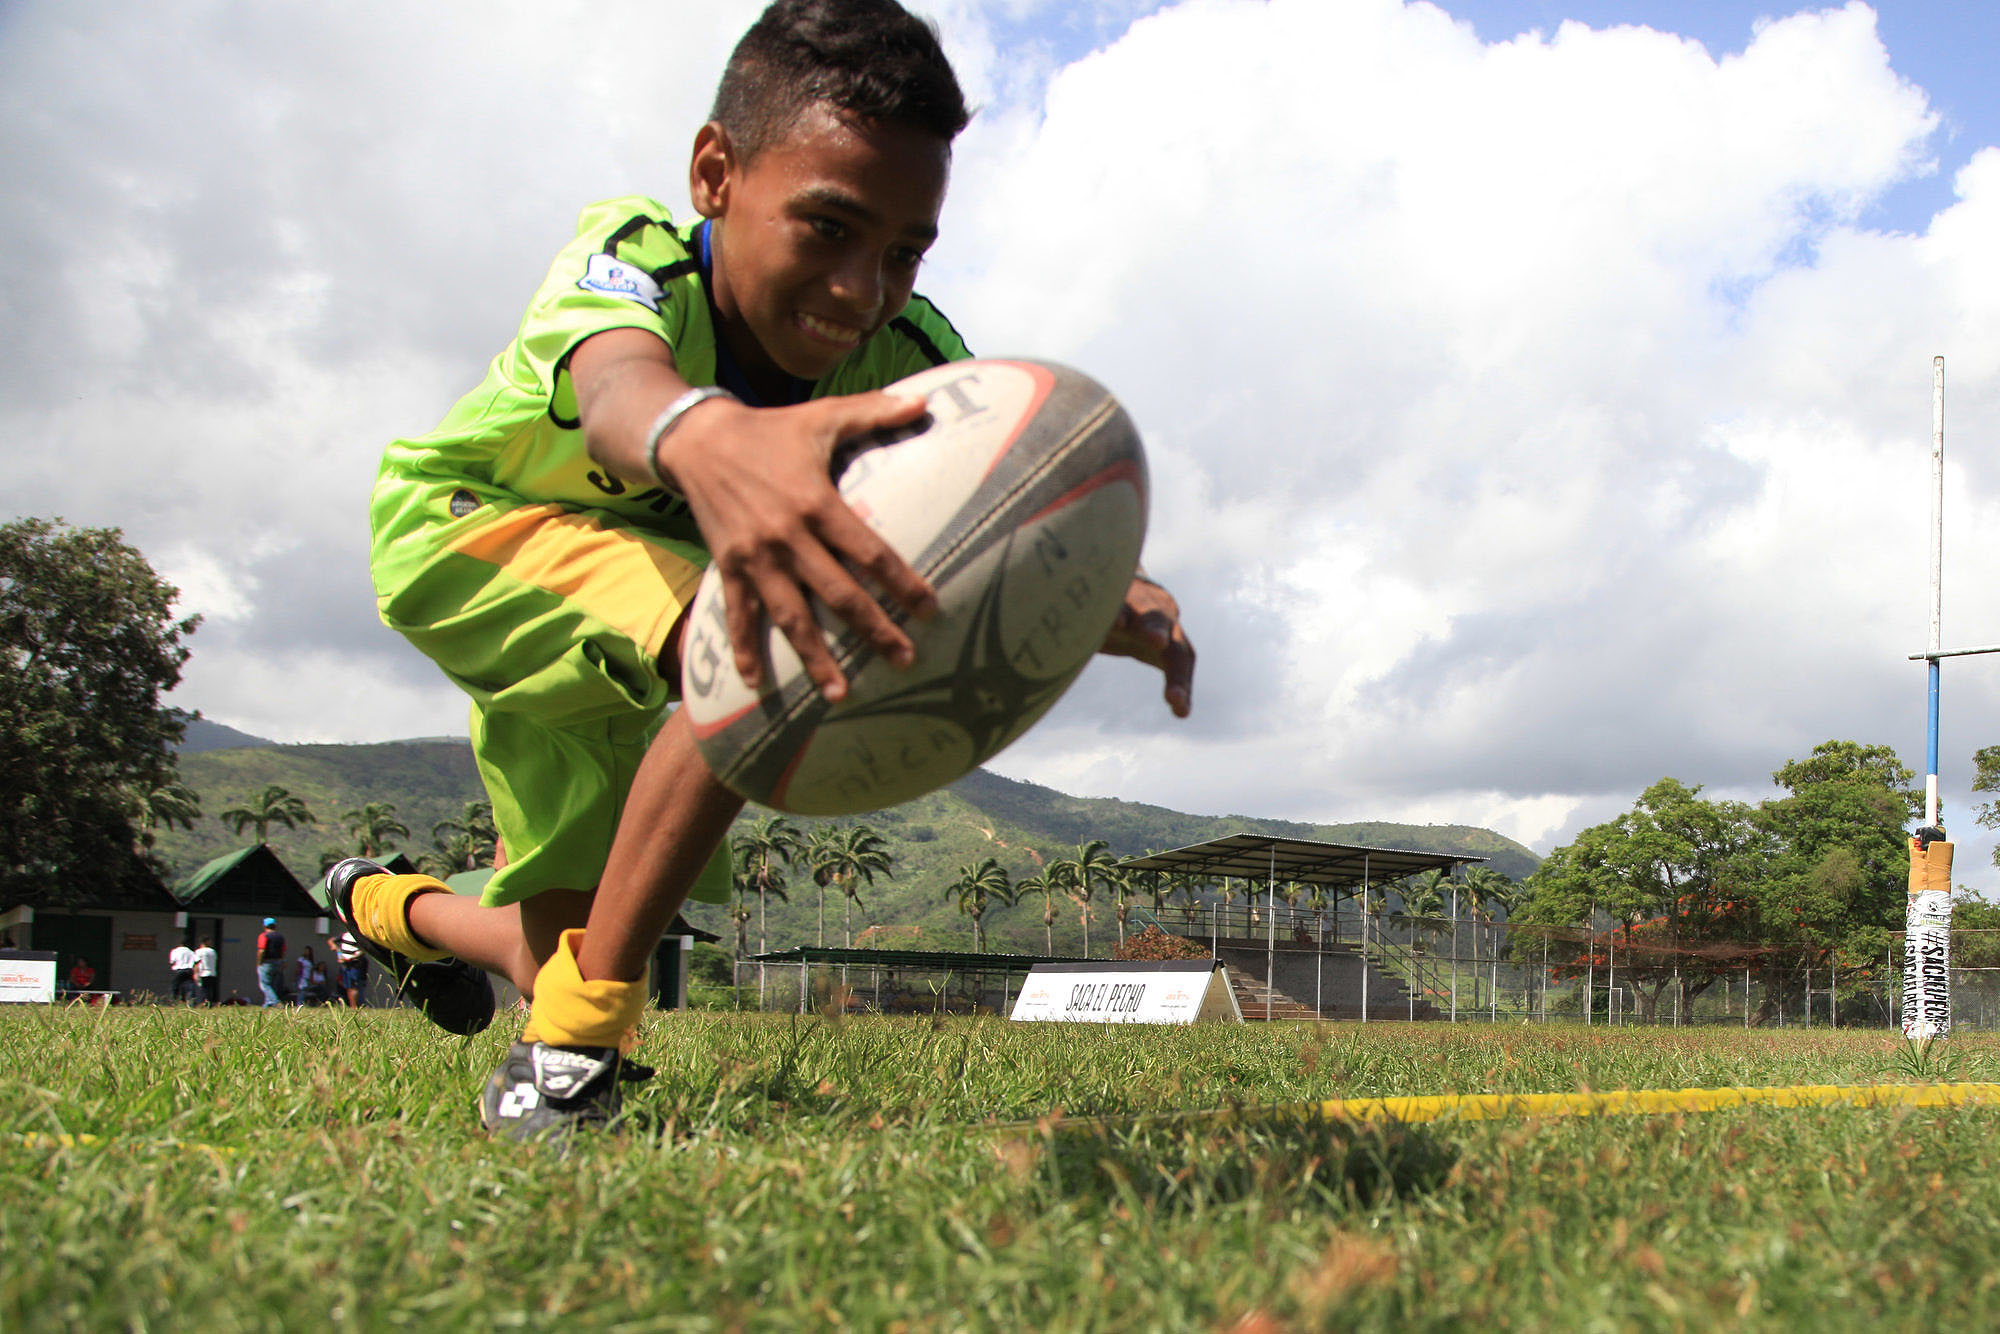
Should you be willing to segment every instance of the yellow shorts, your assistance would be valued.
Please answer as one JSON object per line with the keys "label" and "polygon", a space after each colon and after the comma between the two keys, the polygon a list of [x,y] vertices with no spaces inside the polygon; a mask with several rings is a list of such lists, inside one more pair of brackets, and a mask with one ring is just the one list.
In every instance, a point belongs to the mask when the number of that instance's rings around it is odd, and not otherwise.
{"label": "yellow shorts", "polygon": [[[404,586],[378,600],[383,621],[406,636],[472,697],[471,740],[509,861],[488,883],[481,901],[496,907],[554,888],[594,890],[602,873],[636,769],[676,693],[659,664],[668,635],[693,598],[709,556],[700,546],[633,526],[615,515],[550,504],[487,505],[442,531],[443,545]],[[728,896],[727,854],[701,875],[693,896],[718,903]]]}

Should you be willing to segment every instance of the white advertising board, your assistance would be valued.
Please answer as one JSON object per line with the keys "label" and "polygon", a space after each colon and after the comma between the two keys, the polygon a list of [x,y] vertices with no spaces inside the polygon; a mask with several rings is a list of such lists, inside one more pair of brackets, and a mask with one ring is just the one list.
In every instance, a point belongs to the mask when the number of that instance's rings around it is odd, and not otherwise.
{"label": "white advertising board", "polygon": [[1116,1023],[1187,1024],[1204,1021],[1242,1022],[1223,964],[1213,960],[1184,961],[1100,962],[1036,965],[1024,982],[1009,1018],[1014,1021],[1051,1021]]}
{"label": "white advertising board", "polygon": [[0,1003],[53,1003],[55,993],[57,958],[55,952],[45,951],[0,951]]}

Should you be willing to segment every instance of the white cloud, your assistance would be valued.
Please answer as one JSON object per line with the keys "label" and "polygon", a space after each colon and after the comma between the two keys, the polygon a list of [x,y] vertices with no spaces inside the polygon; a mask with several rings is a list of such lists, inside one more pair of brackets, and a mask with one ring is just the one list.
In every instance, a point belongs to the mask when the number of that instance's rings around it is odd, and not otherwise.
{"label": "white cloud", "polygon": [[[1196,719],[1173,725],[1129,664],[1101,664],[1002,767],[1063,786],[1215,812],[1485,822],[1540,843],[1613,812],[1661,774],[1763,796],[1771,769],[1833,735],[1889,743],[1920,759],[1923,608],[1929,357],[1949,357],[1954,422],[1946,638],[2000,641],[1991,544],[2000,472],[1981,443],[2000,407],[2000,148],[1976,155],[1925,235],[1867,233],[1853,220],[1898,182],[1929,169],[1934,118],[1858,6],[1773,20],[1723,61],[1671,33],[1576,26],[1490,45],[1427,3],[1196,0],[1140,18],[1129,0],[1086,6],[946,0],[937,10],[981,113],[959,147],[945,236],[925,283],[979,349],[1070,359],[1117,389],[1149,434],[1157,491],[1148,564],[1175,584],[1203,654]],[[464,708],[429,667],[374,622],[365,576],[364,498],[382,442],[432,423],[500,347],[581,203],[639,189],[680,204],[686,149],[726,50],[756,6],[351,5],[311,11],[185,0],[134,10],[94,0],[17,4],[0,55],[0,172],[0,486],[20,510],[125,526],[207,613],[183,699],[263,735],[347,739],[460,730]],[[1947,755],[2000,738],[2000,681],[1972,663],[1947,667]],[[1971,766],[1958,758],[1944,784],[1962,795]]]}
{"label": "white cloud", "polygon": [[[1192,3],[1141,21],[1122,42],[1058,75],[1033,136],[984,168],[969,213],[968,323],[995,346],[1053,345],[1116,387],[1166,448],[1151,564],[1187,587],[1203,655],[1202,704],[1251,734],[1187,747],[1133,706],[1116,712],[1106,739],[1134,794],[1321,818],[1434,809],[1437,794],[1492,810],[1508,831],[1532,839],[1589,810],[1599,818],[1662,772],[1760,795],[1771,769],[1830,735],[1888,740],[1920,759],[1920,672],[1902,659],[1921,643],[1929,354],[1951,353],[1956,411],[1975,421],[1993,392],[1994,296],[1981,158],[1959,180],[1964,201],[1924,237],[1867,235],[1850,224],[1871,199],[1927,164],[1932,118],[1920,92],[1897,78],[1862,6],[1764,24],[1742,55],[1714,62],[1698,44],[1642,29],[1560,31],[1490,46],[1424,5],[1278,3]],[[1112,693],[1084,686],[1085,699],[1006,761],[1013,771],[1103,775],[1106,763],[1075,765]],[[1972,548],[1993,482],[1983,460],[1962,456],[1954,475],[1953,566],[1972,615],[1989,562]],[[1991,719],[1996,696],[1965,671],[1963,691]],[[1021,284],[1021,272],[1061,273],[1060,285]]]}

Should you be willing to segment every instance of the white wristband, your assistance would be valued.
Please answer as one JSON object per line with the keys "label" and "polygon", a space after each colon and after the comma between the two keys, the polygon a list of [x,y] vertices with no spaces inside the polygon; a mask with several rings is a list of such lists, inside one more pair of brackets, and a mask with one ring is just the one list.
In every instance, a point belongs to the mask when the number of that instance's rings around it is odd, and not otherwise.
{"label": "white wristband", "polygon": [[689,389],[670,403],[654,420],[647,432],[646,447],[649,465],[657,481],[668,491],[678,494],[678,489],[668,479],[660,467],[658,455],[660,444],[688,411],[697,405],[712,398],[726,398],[733,402],[741,402],[729,391],[719,386],[703,386]]}

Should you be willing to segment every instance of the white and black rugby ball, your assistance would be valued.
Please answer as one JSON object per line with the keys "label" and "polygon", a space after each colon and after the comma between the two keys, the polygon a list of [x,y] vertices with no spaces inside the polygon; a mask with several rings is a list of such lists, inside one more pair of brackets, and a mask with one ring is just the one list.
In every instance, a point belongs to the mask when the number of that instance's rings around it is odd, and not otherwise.
{"label": "white and black rugby ball", "polygon": [[925,396],[929,413],[911,433],[843,449],[834,462],[842,498],[937,590],[941,614],[925,622],[895,614],[917,649],[913,666],[896,669],[822,606],[820,627],[851,688],[845,700],[829,705],[778,630],[764,623],[765,682],[760,693],[744,684],[730,651],[720,579],[711,570],[697,593],[683,647],[683,703],[703,757],[720,780],[754,802],[805,815],[874,811],[923,795],[959,778],[1015,740],[1051,707],[1099,648],[1118,615],[1143,546],[1149,492],[1143,449],[1129,417],[1102,385],[1074,370],[1047,362],[993,359],[954,362],[899,381],[891,392]]}

